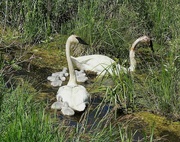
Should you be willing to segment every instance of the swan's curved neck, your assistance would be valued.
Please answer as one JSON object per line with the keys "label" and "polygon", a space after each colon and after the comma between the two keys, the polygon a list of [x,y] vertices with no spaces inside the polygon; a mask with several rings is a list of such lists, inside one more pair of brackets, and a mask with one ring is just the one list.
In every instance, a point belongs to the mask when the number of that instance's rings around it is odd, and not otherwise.
{"label": "swan's curved neck", "polygon": [[69,71],[70,77],[69,81],[67,85],[70,86],[76,86],[77,85],[75,73],[72,62],[70,56],[70,50],[71,44],[67,39],[66,46],[66,55]]}
{"label": "swan's curved neck", "polygon": [[139,37],[135,42],[134,40],[134,43],[132,45],[131,50],[135,50],[136,46],[141,40]]}
{"label": "swan's curved neck", "polygon": [[140,39],[137,39],[132,45],[132,46],[129,53],[130,63],[129,71],[130,69],[130,71],[134,71],[136,67],[135,53],[135,50],[136,46],[140,41]]}

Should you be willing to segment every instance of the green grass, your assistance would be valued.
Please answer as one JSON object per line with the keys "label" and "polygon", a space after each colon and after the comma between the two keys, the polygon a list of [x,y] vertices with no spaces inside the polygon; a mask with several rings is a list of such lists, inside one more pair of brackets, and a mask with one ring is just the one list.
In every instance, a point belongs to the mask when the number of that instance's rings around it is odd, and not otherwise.
{"label": "green grass", "polygon": [[1,106],[1,113],[0,111],[1,117],[1,125],[0,123],[1,136],[0,141],[8,142],[13,141],[52,141],[56,141],[58,137],[58,136],[52,128],[52,123],[49,116],[45,113],[45,105],[41,103],[35,103],[32,99],[33,95],[36,95],[36,93],[30,90],[28,85],[27,84],[22,86],[18,86],[14,91],[4,94],[3,98],[3,102]]}
{"label": "green grass", "polygon": [[[107,77],[107,78],[111,78],[112,82],[113,85],[107,87],[105,95],[105,101],[109,102],[114,105],[112,106],[116,106],[119,108],[117,109],[122,109],[125,114],[129,112],[132,113],[132,110],[134,110],[136,106],[135,105],[135,100],[134,102],[135,96],[134,88],[133,77],[129,74],[125,74],[121,72],[117,75],[114,71],[113,74],[108,76]],[[116,71],[117,73],[117,70]]]}
{"label": "green grass", "polygon": [[[26,43],[41,43],[45,41],[44,45],[48,49],[49,42],[53,41],[56,47],[56,39],[63,47],[65,42],[65,38],[74,33],[80,36],[91,45],[86,49],[85,54],[104,54],[122,63],[127,67],[129,66],[128,59],[128,51],[133,41],[138,37],[145,34],[152,37],[155,47],[155,53],[151,54],[148,50],[143,49],[138,52],[136,58],[138,63],[136,72],[131,75],[127,74],[112,75],[100,81],[111,79],[112,86],[108,86],[95,81],[94,86],[101,84],[99,88],[95,89],[94,92],[103,96],[103,100],[97,108],[96,115],[105,102],[124,110],[124,113],[129,113],[141,110],[146,110],[166,116],[174,120],[178,120],[180,109],[180,92],[179,88],[180,84],[180,69],[179,46],[180,42],[179,37],[180,15],[179,17],[180,7],[178,0],[171,1],[167,0],[142,1],[138,0],[110,1],[106,0],[100,1],[95,0],[89,1],[69,1],[64,0],[60,1],[56,0],[46,1],[38,0],[28,1],[20,1],[4,0],[0,5],[1,10],[0,13],[0,54],[3,54],[11,49],[11,45],[16,44],[23,48]],[[135,131],[128,131],[128,126],[115,125],[108,121],[109,115],[102,119],[93,130],[88,131],[88,127],[85,122],[87,118],[83,121],[83,127],[72,128],[65,125],[64,121],[58,125],[45,110],[47,104],[34,101],[34,96],[39,94],[35,91],[30,89],[27,82],[23,85],[14,86],[10,89],[6,87],[5,74],[18,70],[11,68],[7,70],[7,66],[15,65],[18,57],[14,57],[13,62],[4,61],[1,55],[0,62],[0,112],[1,116],[0,121],[0,130],[1,134],[0,141],[85,141],[85,137],[92,141],[110,141],[116,136],[117,140],[124,141],[131,141]],[[145,136],[146,141],[153,141],[153,128],[150,138]],[[58,39],[52,38],[54,34],[59,34]],[[113,120],[117,115],[113,114]],[[5,51],[6,47],[9,50]]]}
{"label": "green grass", "polygon": [[180,98],[179,85],[179,76],[180,74],[178,65],[179,63],[178,50],[177,45],[174,45],[174,48],[173,46],[171,47],[172,51],[170,51],[166,57],[167,60],[164,60],[160,61],[160,68],[156,69],[152,72],[154,73],[148,77],[144,83],[146,90],[145,90],[148,95],[144,95],[144,100],[147,100],[145,106],[154,111],[170,117],[174,116],[175,118],[180,115],[179,114],[180,106],[179,108],[180,103],[179,102]]}
{"label": "green grass", "polygon": [[[35,96],[39,94],[32,88],[30,83],[26,82],[16,87],[16,89],[12,91],[9,91],[9,93],[5,93],[3,97],[3,101],[1,105],[0,118],[1,123],[0,124],[0,132],[1,134],[0,141],[6,142],[17,141],[17,142],[24,141],[30,142],[33,141],[45,141],[49,142],[50,141],[54,142],[59,141],[88,141],[103,141],[112,141],[116,140],[124,142],[132,141],[133,137],[136,133],[127,128],[129,126],[122,123],[116,124],[110,123],[114,118],[111,112],[107,113],[103,118],[99,118],[99,116],[94,116],[95,120],[92,124],[91,129],[87,123],[88,117],[88,110],[85,112],[87,113],[77,127],[68,126],[64,120],[58,121],[56,119],[56,111],[54,116],[49,114],[46,110],[46,104],[35,99]],[[101,110],[103,103],[97,107],[97,115]]]}

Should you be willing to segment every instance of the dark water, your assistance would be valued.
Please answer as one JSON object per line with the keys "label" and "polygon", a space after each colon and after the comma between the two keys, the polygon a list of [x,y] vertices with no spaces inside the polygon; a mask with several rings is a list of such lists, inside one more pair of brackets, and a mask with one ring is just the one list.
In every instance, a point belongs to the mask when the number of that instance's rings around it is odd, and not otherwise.
{"label": "dark water", "polygon": [[66,119],[69,123],[68,124],[69,126],[73,126],[77,127],[76,126],[81,124],[82,122],[83,124],[83,120],[86,120],[86,125],[92,126],[90,125],[97,125],[94,123],[99,123],[100,120],[104,117],[111,111],[113,107],[107,104],[103,105],[102,107],[98,106],[102,101],[102,99],[100,97],[96,96],[91,99],[91,102],[84,112],[76,112],[74,116],[65,116],[59,113],[58,116],[59,119],[62,120]]}

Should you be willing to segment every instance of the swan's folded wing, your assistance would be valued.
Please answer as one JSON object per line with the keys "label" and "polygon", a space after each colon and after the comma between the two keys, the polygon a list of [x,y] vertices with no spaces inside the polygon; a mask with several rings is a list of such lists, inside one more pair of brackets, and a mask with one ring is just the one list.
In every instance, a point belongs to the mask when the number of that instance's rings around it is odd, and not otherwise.
{"label": "swan's folded wing", "polygon": [[90,60],[94,58],[90,58],[87,56],[88,57],[84,56],[75,58],[76,57],[71,56],[72,62],[75,63],[81,64],[85,64]]}
{"label": "swan's folded wing", "polygon": [[86,65],[87,67],[87,62],[92,59],[88,58],[87,59],[85,58],[78,57],[76,58],[72,56],[71,55],[71,59],[73,63],[78,69],[82,70],[86,70],[87,69]]}

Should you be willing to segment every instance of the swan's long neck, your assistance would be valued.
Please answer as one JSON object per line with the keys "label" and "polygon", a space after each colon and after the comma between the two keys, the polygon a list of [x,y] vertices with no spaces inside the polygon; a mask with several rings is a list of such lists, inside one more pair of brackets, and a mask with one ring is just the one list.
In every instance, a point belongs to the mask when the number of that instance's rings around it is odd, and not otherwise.
{"label": "swan's long neck", "polygon": [[137,39],[132,45],[132,46],[129,53],[130,63],[129,71],[130,69],[130,71],[134,71],[136,67],[135,53],[135,50],[136,46],[140,41],[140,39]]}
{"label": "swan's long neck", "polygon": [[66,46],[66,55],[69,71],[70,77],[69,81],[67,85],[70,86],[76,86],[77,85],[75,73],[72,62],[70,56],[70,50],[71,44],[67,39]]}
{"label": "swan's long neck", "polygon": [[130,50],[129,56],[130,60],[130,65],[129,69],[130,71],[134,71],[136,67],[135,53],[135,51],[134,50]]}

